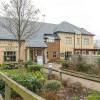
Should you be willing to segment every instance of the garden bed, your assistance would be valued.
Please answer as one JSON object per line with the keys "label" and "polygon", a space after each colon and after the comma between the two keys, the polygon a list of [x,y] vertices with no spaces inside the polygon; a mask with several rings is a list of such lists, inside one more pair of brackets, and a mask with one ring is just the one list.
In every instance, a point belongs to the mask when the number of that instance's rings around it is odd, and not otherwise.
{"label": "garden bed", "polygon": [[[98,96],[99,92],[95,92],[94,94],[94,91],[90,90],[82,86],[82,84],[78,82],[72,83],[71,84],[70,80],[64,80],[60,81],[60,77],[54,74],[48,75],[49,74],[44,74],[40,66],[37,65],[31,65],[29,66],[25,69],[21,70],[17,69],[5,70],[1,70],[1,71],[20,84],[24,86],[33,92],[43,97],[47,100],[65,100],[63,99],[72,100],[78,100],[80,98],[85,98],[85,100],[92,100],[90,99],[89,98],[94,95],[93,99],[95,96],[95,98],[99,98]],[[3,81],[0,81],[0,91],[3,95],[4,91],[4,85]],[[20,98],[20,97],[16,92],[12,91],[12,97],[15,99],[13,100]],[[96,99],[94,100],[98,100],[100,99]],[[35,66],[35,68],[33,67]]]}

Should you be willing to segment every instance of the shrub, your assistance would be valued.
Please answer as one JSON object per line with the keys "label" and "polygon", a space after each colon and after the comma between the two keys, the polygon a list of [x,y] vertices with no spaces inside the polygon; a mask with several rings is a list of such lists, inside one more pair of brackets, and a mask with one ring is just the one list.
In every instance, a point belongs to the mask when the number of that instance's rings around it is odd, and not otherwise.
{"label": "shrub", "polygon": [[78,63],[76,65],[76,70],[79,71],[84,72],[88,72],[91,68],[92,67],[88,64],[86,64],[82,62]]}
{"label": "shrub", "polygon": [[32,65],[28,65],[27,67],[28,71],[40,71],[42,67],[41,65],[34,64]]}
{"label": "shrub", "polygon": [[26,62],[24,62],[25,67],[27,68],[28,65],[32,65],[34,63],[30,60]]}
{"label": "shrub", "polygon": [[16,64],[12,63],[4,63],[1,65],[1,69],[5,69],[3,70],[10,69],[17,69],[19,67],[14,65]]}
{"label": "shrub", "polygon": [[68,61],[64,62],[62,62],[62,68],[67,69],[68,69],[69,66],[70,68],[70,62]]}
{"label": "shrub", "polygon": [[46,80],[46,79],[44,75],[41,71],[36,71],[32,73],[33,76],[38,79],[44,83]]}
{"label": "shrub", "polygon": [[65,61],[67,62],[63,62],[62,65],[62,69],[66,69],[73,70],[75,69],[75,63],[74,63],[71,61]]}
{"label": "shrub", "polygon": [[21,74],[16,74],[18,75],[10,75],[11,78],[17,82],[30,90],[34,92],[37,92],[41,90],[42,86],[43,85],[41,81],[36,78],[35,79],[32,75],[28,74],[23,74],[25,75]]}
{"label": "shrub", "polygon": [[45,84],[44,89],[47,91],[54,91],[55,92],[59,90],[61,86],[61,82],[56,80],[50,80]]}
{"label": "shrub", "polygon": [[42,92],[40,95],[47,100],[61,100],[58,95],[54,92],[50,91],[46,92]]}
{"label": "shrub", "polygon": [[100,58],[98,58],[96,63],[98,64],[96,65],[100,65]]}
{"label": "shrub", "polygon": [[84,99],[87,100],[100,100],[100,92],[93,91]]}
{"label": "shrub", "polygon": [[57,74],[51,73],[53,74],[48,74],[48,79],[51,80],[60,80],[60,78]]}
{"label": "shrub", "polygon": [[5,88],[5,84],[4,81],[0,80],[0,95],[1,93],[4,97]]}
{"label": "shrub", "polygon": [[2,65],[2,69],[12,69],[12,66],[11,68],[10,64],[3,63]]}
{"label": "shrub", "polygon": [[56,60],[56,63],[61,64],[67,61],[65,60],[59,59],[61,60]]}

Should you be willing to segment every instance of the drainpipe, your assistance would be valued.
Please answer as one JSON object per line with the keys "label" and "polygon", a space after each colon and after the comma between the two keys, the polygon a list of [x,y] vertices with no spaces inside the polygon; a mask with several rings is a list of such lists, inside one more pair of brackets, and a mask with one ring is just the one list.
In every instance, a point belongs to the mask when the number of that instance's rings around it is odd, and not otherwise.
{"label": "drainpipe", "polygon": [[75,32],[74,35],[74,50],[73,54],[75,55]]}
{"label": "drainpipe", "polygon": [[82,33],[81,35],[81,56],[82,54]]}

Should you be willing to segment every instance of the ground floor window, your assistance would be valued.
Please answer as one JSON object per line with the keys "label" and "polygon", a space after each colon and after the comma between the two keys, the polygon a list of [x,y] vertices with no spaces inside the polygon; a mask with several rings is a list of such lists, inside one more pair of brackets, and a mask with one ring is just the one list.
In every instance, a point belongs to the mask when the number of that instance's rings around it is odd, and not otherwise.
{"label": "ground floor window", "polygon": [[16,52],[14,51],[5,51],[4,54],[4,61],[16,61]]}
{"label": "ground floor window", "polygon": [[53,52],[53,58],[56,58],[56,52]]}
{"label": "ground floor window", "polygon": [[65,60],[70,59],[70,58],[72,54],[72,52],[68,51],[69,52],[65,52]]}

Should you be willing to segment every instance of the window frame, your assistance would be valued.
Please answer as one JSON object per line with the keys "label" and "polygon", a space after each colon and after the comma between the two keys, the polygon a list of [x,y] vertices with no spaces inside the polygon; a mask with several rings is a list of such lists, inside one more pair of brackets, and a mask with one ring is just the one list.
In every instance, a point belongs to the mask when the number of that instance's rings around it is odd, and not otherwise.
{"label": "window frame", "polygon": [[79,45],[80,45],[80,38],[76,38],[76,44]]}
{"label": "window frame", "polygon": [[89,38],[84,38],[83,43],[85,45],[89,45]]}
{"label": "window frame", "polygon": [[65,44],[67,44],[71,45],[72,43],[72,37],[65,37]]}
{"label": "window frame", "polygon": [[16,51],[4,51],[4,62],[11,61],[16,61]]}

